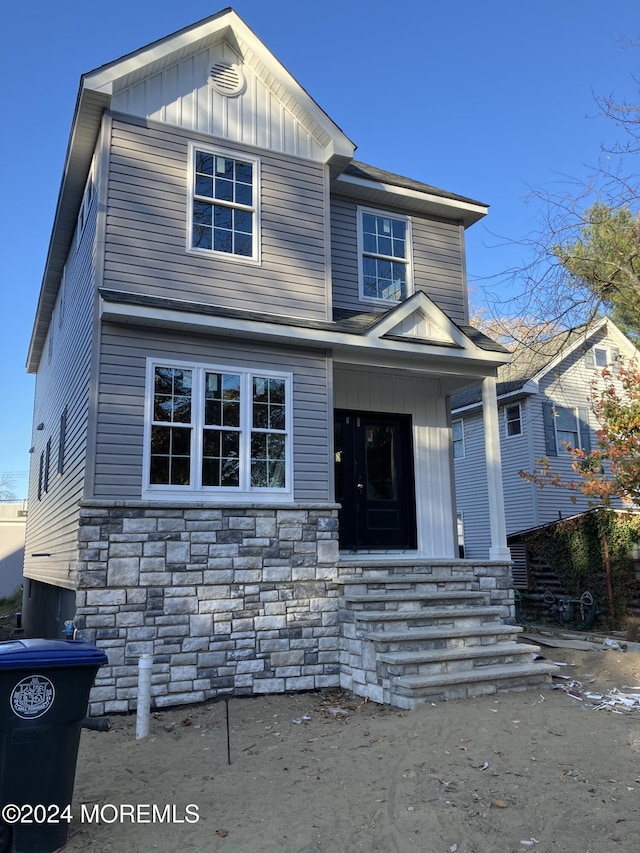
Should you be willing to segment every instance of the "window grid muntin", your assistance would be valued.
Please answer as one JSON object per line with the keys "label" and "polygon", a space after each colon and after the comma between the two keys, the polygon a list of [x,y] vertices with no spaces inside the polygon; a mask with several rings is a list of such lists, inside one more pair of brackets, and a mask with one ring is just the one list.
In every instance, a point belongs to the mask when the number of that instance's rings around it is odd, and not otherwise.
{"label": "window grid muntin", "polygon": [[576,409],[557,406],[554,406],[554,416],[553,420],[556,437],[556,444],[558,455],[570,455],[566,445],[567,443],[573,448],[581,448],[580,438],[579,417]]}
{"label": "window grid muntin", "polygon": [[242,404],[242,379],[241,374],[204,370],[203,396],[204,408],[203,416],[201,482],[203,488],[210,486],[219,487],[240,488],[240,455]]}
{"label": "window grid muntin", "polygon": [[193,371],[187,368],[173,367],[155,364],[153,374],[152,418],[149,449],[149,485],[170,485],[189,486],[193,481],[192,468],[193,448]]}
{"label": "window grid muntin", "polygon": [[361,299],[387,302],[398,302],[403,300],[410,294],[411,282],[410,252],[411,240],[410,218],[389,214],[385,212],[359,208],[359,272]]}
{"label": "window grid muntin", "polygon": [[286,453],[287,417],[286,406],[286,381],[281,378],[254,375],[252,381],[252,427],[250,449],[251,487],[287,488]]}
{"label": "window grid muntin", "polygon": [[[266,371],[252,371],[241,368],[217,368],[207,365],[186,365],[175,362],[155,362],[149,358],[149,389],[148,394],[149,428],[145,445],[145,489],[152,495],[165,487],[175,494],[173,485],[166,483],[151,483],[150,478],[151,464],[150,443],[151,439],[155,370],[159,367],[163,369],[191,370],[193,375],[193,440],[191,464],[193,476],[185,491],[185,495],[197,493],[222,493],[238,495],[252,493],[270,494],[283,496],[291,491],[292,437],[289,429],[252,429],[252,394],[254,377],[284,383],[285,426],[290,423],[292,408],[292,375]],[[241,413],[239,430],[227,425],[222,432],[240,434],[239,486],[216,486],[203,483],[203,465],[205,458],[212,459],[205,452],[205,430],[212,428],[205,424],[205,376],[214,373],[240,376]],[[270,462],[272,483],[274,478],[273,469],[278,465],[284,465],[284,471],[279,480],[284,484],[274,486],[251,483],[251,437],[254,432],[258,434],[274,434],[284,440],[284,456],[276,438],[269,439],[271,444],[263,461]],[[272,409],[277,405],[278,400],[270,399]],[[179,429],[181,424],[174,424]]]}
{"label": "window grid muntin", "polygon": [[460,459],[464,458],[465,454],[464,429],[464,423],[462,419],[452,421],[452,433],[453,453],[454,459]]}
{"label": "window grid muntin", "polygon": [[505,418],[505,426],[507,438],[522,435],[522,413],[520,403],[515,403],[504,406]]}
{"label": "window grid muntin", "polygon": [[235,258],[253,260],[257,259],[257,200],[258,160],[194,146],[191,172],[193,197],[191,212],[191,226],[190,249],[219,253]]}

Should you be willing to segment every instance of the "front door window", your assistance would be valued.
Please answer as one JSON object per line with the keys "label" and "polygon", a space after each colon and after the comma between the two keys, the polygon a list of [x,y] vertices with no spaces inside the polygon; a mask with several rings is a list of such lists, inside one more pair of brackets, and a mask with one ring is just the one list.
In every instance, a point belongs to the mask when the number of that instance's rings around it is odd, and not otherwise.
{"label": "front door window", "polygon": [[415,511],[412,456],[411,427],[410,417],[358,412],[337,412],[335,422],[335,468],[336,500],[341,504],[340,517],[340,546],[344,549],[404,549],[416,547]]}

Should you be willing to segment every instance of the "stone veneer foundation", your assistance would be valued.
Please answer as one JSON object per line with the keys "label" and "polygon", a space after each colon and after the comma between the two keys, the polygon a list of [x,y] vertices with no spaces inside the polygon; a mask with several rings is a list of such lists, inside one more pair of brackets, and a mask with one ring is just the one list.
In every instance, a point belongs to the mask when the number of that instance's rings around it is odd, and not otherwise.
{"label": "stone veneer foundation", "polygon": [[84,502],[80,511],[80,545],[75,621],[78,638],[96,644],[108,654],[108,664],[99,670],[90,698],[90,715],[131,711],[136,704],[139,655],[153,654],[152,697],[156,707],[199,702],[229,691],[237,695],[305,690],[339,686],[338,565],[338,522],[336,505],[297,504],[293,507],[258,505],[220,508],[196,503],[171,508],[151,503]]}
{"label": "stone veneer foundation", "polygon": [[155,707],[195,703],[227,693],[242,695],[296,691],[342,686],[375,701],[384,701],[383,691],[362,639],[353,633],[353,614],[344,609],[343,589],[365,576],[374,583],[396,575],[419,577],[440,590],[470,589],[484,592],[487,603],[500,608],[502,622],[514,623],[513,591],[508,563],[456,560],[411,560],[373,555],[339,559],[337,505],[310,504],[228,507],[194,504],[171,507],[156,503],[91,501],[81,504],[75,621],[78,638],[96,644],[108,654],[108,664],[98,671],[89,706],[91,716],[135,710],[137,697],[139,655],[153,654],[152,700]]}

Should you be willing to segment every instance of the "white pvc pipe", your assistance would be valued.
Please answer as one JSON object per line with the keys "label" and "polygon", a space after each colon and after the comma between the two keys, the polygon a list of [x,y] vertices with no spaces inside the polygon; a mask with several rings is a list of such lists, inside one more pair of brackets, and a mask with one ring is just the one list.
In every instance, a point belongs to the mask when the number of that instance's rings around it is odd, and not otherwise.
{"label": "white pvc pipe", "polygon": [[146,737],[149,732],[149,724],[151,693],[151,678],[153,662],[153,656],[149,654],[145,654],[140,656],[138,663],[138,693],[137,708],[136,731],[136,739],[140,739]]}

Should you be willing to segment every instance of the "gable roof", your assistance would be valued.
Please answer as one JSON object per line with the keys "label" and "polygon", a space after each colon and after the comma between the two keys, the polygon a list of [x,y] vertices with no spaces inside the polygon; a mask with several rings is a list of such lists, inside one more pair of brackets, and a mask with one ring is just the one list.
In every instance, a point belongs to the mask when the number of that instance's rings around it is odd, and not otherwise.
{"label": "gable roof", "polygon": [[[630,353],[636,353],[635,347],[608,317],[604,317],[594,324],[587,324],[564,331],[554,336],[535,343],[533,347],[519,347],[513,351],[511,363],[502,365],[498,370],[497,383],[497,393],[498,397],[524,390],[527,383],[540,380],[563,360],[580,348],[588,349],[588,340],[603,330],[617,339],[620,346],[625,348]],[[451,408],[455,410],[478,404],[482,399],[481,386],[474,386],[451,396]]]}
{"label": "gable roof", "polygon": [[104,111],[110,108],[112,100],[124,86],[129,86],[154,75],[206,46],[226,42],[255,66],[289,109],[314,137],[323,153],[324,162],[331,163],[335,171],[340,171],[353,157],[355,145],[319,106],[271,52],[265,46],[232,8],[226,8],[220,12],[168,36],[82,75],[70,134],[49,247],[27,362],[27,370],[36,372],[47,332],[48,325],[71,242]]}
{"label": "gable roof", "polygon": [[125,90],[134,88],[150,78],[157,79],[164,71],[209,46],[225,44],[265,79],[289,111],[314,139],[315,150],[321,152],[322,161],[331,165],[335,188],[337,182],[351,196],[370,203],[395,205],[460,222],[467,227],[487,214],[487,205],[362,163],[352,161],[355,145],[320,107],[258,38],[233,9],[227,8],[207,18],[102,66],[82,76],[71,129],[52,231],[27,359],[27,371],[36,372],[42,352],[73,235],[104,111],[114,106]]}

